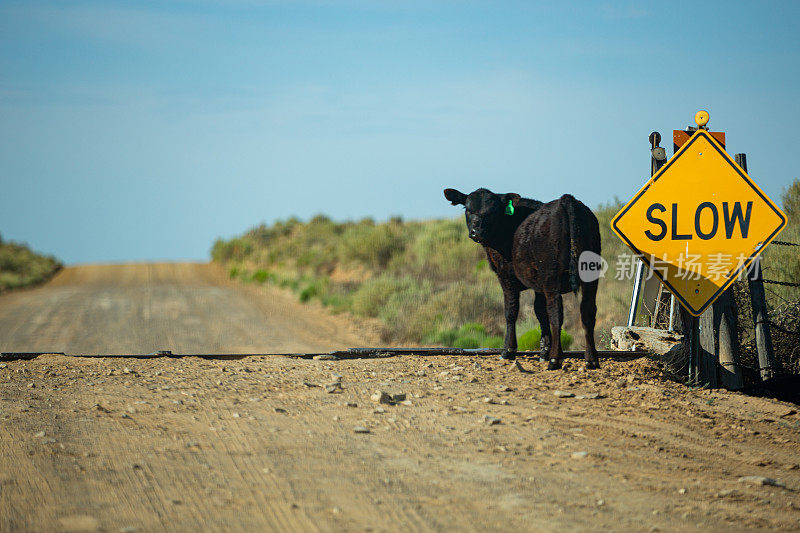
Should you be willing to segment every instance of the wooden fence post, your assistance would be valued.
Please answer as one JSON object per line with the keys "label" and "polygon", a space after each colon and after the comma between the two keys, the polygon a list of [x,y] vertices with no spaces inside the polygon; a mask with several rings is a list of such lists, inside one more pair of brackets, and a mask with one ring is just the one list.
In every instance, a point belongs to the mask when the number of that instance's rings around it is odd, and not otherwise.
{"label": "wooden fence post", "polygon": [[705,380],[712,387],[720,386],[730,390],[738,390],[744,386],[739,360],[738,333],[738,320],[732,296],[731,288],[722,294],[700,318],[701,332],[700,338],[701,350],[701,381]]}
{"label": "wooden fence post", "polygon": [[[755,329],[755,335],[759,361],[761,380],[767,380],[774,377],[776,366],[775,359],[769,326],[762,272],[759,255],[754,261],[748,280],[750,292],[753,318]],[[747,173],[747,165],[746,154],[740,153],[735,155],[735,162]]]}

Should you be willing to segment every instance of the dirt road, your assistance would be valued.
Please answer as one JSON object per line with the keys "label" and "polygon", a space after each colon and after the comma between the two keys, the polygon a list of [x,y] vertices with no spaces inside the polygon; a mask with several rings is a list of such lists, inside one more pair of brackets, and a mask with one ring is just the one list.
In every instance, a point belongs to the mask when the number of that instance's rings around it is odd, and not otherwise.
{"label": "dirt road", "polygon": [[44,287],[0,296],[0,351],[59,352],[70,354],[146,354],[158,350],[170,350],[174,353],[279,353],[344,348],[362,344],[364,332],[356,333],[351,324],[340,318],[332,317],[317,307],[300,305],[293,296],[268,286],[244,286],[229,281],[217,265],[187,263],[95,265],[66,268]]}
{"label": "dirt road", "polygon": [[[256,357],[233,360],[77,358],[52,355],[0,363],[0,530],[5,531],[339,531],[465,531],[664,531],[797,530],[800,525],[800,418],[794,405],[722,391],[692,391],[666,379],[652,360],[604,361],[600,371],[586,372],[579,360],[566,361],[564,371],[546,372],[543,363],[523,360],[520,367],[487,357],[401,357],[335,361]],[[92,339],[82,346],[102,351],[113,345],[141,353],[135,334],[126,332],[118,312],[133,317],[120,295],[146,291],[131,281],[130,293],[115,293],[114,283],[97,283],[98,276],[67,272],[50,286],[0,298],[0,327],[4,351],[26,342],[22,331],[40,331],[46,343],[66,339],[76,344],[57,346],[71,353],[89,325]],[[215,295],[262,328],[278,315],[293,316],[296,329],[308,328],[306,345],[287,338],[282,346],[311,349],[321,335],[351,345],[369,344],[362,338],[335,337],[335,324],[322,314],[303,326],[301,317],[310,310],[279,294],[243,292],[212,276],[193,281],[182,271],[173,282],[164,271],[159,291],[169,294],[196,291],[204,305],[180,308],[201,323],[162,328],[142,317],[137,332],[164,334],[151,348],[201,346],[215,338],[216,346],[261,347],[279,332],[225,332],[238,321],[217,315]],[[34,299],[59,303],[54,293],[87,307],[81,321],[71,321],[55,312],[35,308]],[[407,395],[404,404],[380,404],[370,398],[376,390]],[[105,312],[92,311],[95,296],[81,301],[82,288],[109,298]],[[13,321],[42,317],[37,327]],[[280,301],[280,312],[267,310],[272,301]],[[767,477],[784,486],[763,485]]]}

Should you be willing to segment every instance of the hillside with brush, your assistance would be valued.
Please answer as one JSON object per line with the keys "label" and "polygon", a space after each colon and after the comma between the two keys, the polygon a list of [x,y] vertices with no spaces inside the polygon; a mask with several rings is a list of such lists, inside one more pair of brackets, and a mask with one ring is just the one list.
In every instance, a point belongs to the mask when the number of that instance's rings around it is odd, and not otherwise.
{"label": "hillside with brush", "polygon": [[46,256],[33,251],[25,244],[6,242],[0,236],[0,293],[19,288],[32,286],[44,282],[54,275],[62,266],[58,260],[51,256]]}
{"label": "hillside with brush", "polygon": [[[306,222],[293,218],[270,225],[260,225],[233,239],[216,241],[212,250],[212,260],[225,266],[231,278],[250,283],[269,283],[293,290],[302,302],[318,300],[334,313],[347,312],[354,315],[381,319],[385,341],[446,345],[465,348],[501,347],[504,328],[502,292],[480,246],[468,239],[463,217],[413,222],[395,218],[379,223],[372,220],[337,222],[323,215],[318,215]],[[609,346],[611,326],[625,324],[632,286],[631,276],[635,266],[626,247],[610,230],[610,221],[623,204],[617,201],[593,209],[600,222],[603,254],[610,266],[599,286],[596,335],[599,348]],[[765,275],[788,280],[800,279],[800,260],[796,247],[771,246],[766,252],[764,260]],[[539,332],[533,312],[531,290],[523,294],[518,330],[521,349],[538,349]],[[800,181],[795,181],[781,196],[790,221],[781,239],[800,241]],[[583,342],[575,295],[564,295],[565,323],[562,339],[567,347],[582,348]],[[770,286],[769,297],[772,308],[779,309],[800,298],[800,291],[793,287]]]}
{"label": "hillside with brush", "polygon": [[[224,265],[232,278],[252,283],[271,283],[295,291],[301,301],[318,300],[335,312],[348,312],[358,316],[379,318],[383,325],[383,336],[386,341],[449,345],[463,348],[502,347],[504,327],[502,292],[480,246],[468,238],[463,218],[405,222],[398,218],[379,223],[369,219],[338,223],[323,215],[317,215],[306,223],[294,218],[270,225],[261,225],[234,239],[216,241],[212,251],[213,260]],[[630,283],[607,278],[601,281],[598,303],[598,336],[601,344],[607,343],[609,328],[623,320],[629,297]],[[519,325],[520,349],[538,349],[539,333],[533,312],[531,290],[523,294]],[[566,345],[582,346],[582,337],[575,296],[565,295],[566,324],[562,339]],[[620,206],[612,203],[596,210],[603,231],[604,255],[626,251],[616,237],[612,237],[609,222]],[[613,278],[613,269],[606,275]]]}

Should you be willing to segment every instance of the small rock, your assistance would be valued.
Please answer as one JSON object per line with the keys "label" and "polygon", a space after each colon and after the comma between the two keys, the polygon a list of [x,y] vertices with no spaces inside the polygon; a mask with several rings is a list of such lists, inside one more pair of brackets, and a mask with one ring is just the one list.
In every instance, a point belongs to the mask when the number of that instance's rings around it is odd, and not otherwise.
{"label": "small rock", "polygon": [[605,504],[604,500],[602,499],[598,499],[596,503],[598,507],[599,506],[604,506]]}
{"label": "small rock", "polygon": [[377,391],[369,398],[374,402],[385,404],[389,404],[393,403],[392,396],[387,393],[383,391]]}
{"label": "small rock", "polygon": [[130,374],[134,372],[130,369],[131,368],[126,367],[123,369],[123,373],[126,374]]}
{"label": "small rock", "polygon": [[324,388],[327,393],[336,393],[341,392],[344,390],[340,381],[335,381],[324,385]]}
{"label": "small rock", "polygon": [[384,408],[379,406],[380,407],[376,407],[373,412],[376,414],[380,414],[385,413],[385,409]]}
{"label": "small rock", "polygon": [[28,388],[34,388],[36,387],[35,383],[32,382],[27,385]]}
{"label": "small rock", "polygon": [[119,416],[122,418],[126,419],[130,419],[131,418],[127,413],[123,413]]}
{"label": "small rock", "polygon": [[414,404],[411,402],[412,401],[407,399],[399,402],[402,405],[407,406],[411,406]]}
{"label": "small rock", "polygon": [[483,420],[489,425],[496,425],[501,423],[502,422],[500,418],[495,417],[488,415],[484,415]]}
{"label": "small rock", "polygon": [[335,355],[331,354],[318,354],[320,355],[316,355],[312,358],[315,360],[339,360],[339,357]]}
{"label": "small rock", "polygon": [[562,398],[571,398],[575,396],[575,394],[570,392],[557,390],[552,393],[557,397]]}
{"label": "small rock", "polygon": [[345,405],[346,407],[350,407],[354,408],[358,407],[358,404],[355,402],[346,402]]}
{"label": "small rock", "polygon": [[45,432],[44,431],[40,431],[34,435],[34,437],[39,438],[41,438],[45,436]]}
{"label": "small rock", "polygon": [[119,533],[136,533],[139,529],[133,526],[127,526],[119,529]]}
{"label": "small rock", "polygon": [[7,368],[7,364],[5,363],[0,363],[0,369],[2,369]]}
{"label": "small rock", "polygon": [[785,484],[775,479],[762,476],[743,476],[738,479],[738,482],[742,483],[746,483],[756,485],[774,486],[777,487],[785,488]]}
{"label": "small rock", "polygon": [[483,400],[484,403],[490,404],[494,404],[496,402],[490,397],[484,397]]}
{"label": "small rock", "polygon": [[498,392],[511,392],[513,389],[505,385],[499,385],[497,388]]}
{"label": "small rock", "polygon": [[279,407],[275,407],[274,410],[277,413],[287,413],[286,409]]}
{"label": "small rock", "polygon": [[234,412],[233,414],[232,412],[232,417],[235,418],[240,418],[240,414],[238,412]]}
{"label": "small rock", "polygon": [[577,399],[600,399],[605,397],[601,394],[597,393],[588,393],[590,394],[580,395],[576,396]]}
{"label": "small rock", "polygon": [[727,497],[732,495],[736,492],[732,489],[727,489],[719,491],[715,495],[716,497],[721,498]]}
{"label": "small rock", "polygon": [[627,381],[623,378],[621,378],[615,383],[616,387],[621,389],[622,388],[626,387],[627,383]]}
{"label": "small rock", "polygon": [[481,365],[477,362],[475,362],[474,361],[473,366],[476,370],[480,370],[482,369]]}
{"label": "small rock", "polygon": [[309,388],[317,387],[317,385],[313,383],[307,381],[303,381],[303,385]]}
{"label": "small rock", "polygon": [[355,426],[354,428],[354,432],[356,433],[360,433],[365,434],[370,433],[370,430],[367,428],[363,426]]}
{"label": "small rock", "polygon": [[678,493],[682,495],[685,494],[686,494],[687,490],[684,488],[680,488],[678,491]]}
{"label": "small rock", "polygon": [[587,451],[579,451],[571,453],[571,457],[574,459],[582,459],[587,458],[589,454],[588,453]]}

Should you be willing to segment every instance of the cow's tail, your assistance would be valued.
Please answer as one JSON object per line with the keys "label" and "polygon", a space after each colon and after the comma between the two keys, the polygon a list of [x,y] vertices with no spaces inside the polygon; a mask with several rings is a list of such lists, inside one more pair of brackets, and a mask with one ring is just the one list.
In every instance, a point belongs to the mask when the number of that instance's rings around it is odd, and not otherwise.
{"label": "cow's tail", "polygon": [[570,244],[569,271],[569,279],[570,287],[573,293],[577,293],[580,285],[579,270],[579,243],[581,242],[580,235],[580,226],[577,221],[575,210],[577,201],[572,195],[566,194],[562,198],[565,202],[568,221]]}

